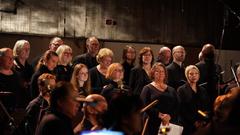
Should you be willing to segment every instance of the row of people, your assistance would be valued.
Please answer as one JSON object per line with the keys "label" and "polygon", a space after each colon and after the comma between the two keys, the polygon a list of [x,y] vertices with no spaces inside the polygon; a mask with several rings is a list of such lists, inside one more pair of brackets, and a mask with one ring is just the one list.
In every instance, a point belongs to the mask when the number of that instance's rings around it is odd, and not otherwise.
{"label": "row of people", "polygon": [[[79,93],[83,93],[86,97],[90,93],[102,93],[107,99],[108,102],[115,92],[113,89],[117,90],[121,89],[120,92],[123,93],[127,90],[136,95],[141,95],[143,88],[153,81],[151,77],[154,60],[152,49],[148,47],[141,48],[139,55],[139,63],[135,68],[133,63],[134,63],[136,56],[136,50],[131,46],[127,46],[123,52],[123,64],[115,63],[111,66],[113,59],[113,52],[107,48],[100,49],[98,41],[96,37],[90,37],[87,41],[88,52],[81,56],[81,60],[72,64],[75,66],[71,66],[72,54],[72,50],[69,46],[65,45],[55,43],[52,40],[51,47],[57,49],[54,51],[50,49],[44,53],[39,61],[34,74],[31,77],[30,88],[31,86],[31,100],[39,95],[38,77],[44,73],[56,74],[56,81],[66,80],[64,81],[70,81],[75,84],[75,88],[79,89]],[[17,98],[13,97],[11,101],[3,102],[9,109],[13,108],[15,100],[19,101],[18,104],[23,101],[24,97],[30,92],[25,89],[25,94],[22,89],[29,87],[28,83],[30,79],[27,80],[25,84],[18,80],[25,79],[14,73],[18,70],[12,70],[12,67],[17,68],[22,66],[14,66],[12,65],[18,62],[14,62],[19,60],[18,65],[25,65],[21,68],[30,73],[30,69],[25,70],[27,63],[27,59],[29,55],[30,45],[27,41],[24,40],[20,43],[16,44],[13,50],[6,48],[1,48],[1,73],[3,80],[2,82],[8,84],[8,85],[3,84],[1,87],[3,91],[10,91],[17,95]],[[182,46],[177,46],[172,49],[173,62],[166,67],[167,71],[165,75],[169,77],[165,83],[168,87],[173,87],[177,91],[178,87],[187,81],[184,74],[184,61],[186,53]],[[200,71],[200,79],[203,71],[207,75],[212,75],[205,78],[206,79],[214,78],[209,81],[208,82],[207,92],[213,102],[216,96],[210,92],[216,92],[213,87],[215,82],[210,82],[216,80],[215,75],[216,70],[214,66],[210,66],[214,64],[214,47],[207,43],[202,50],[203,64],[207,65],[201,71],[201,66],[198,66]],[[98,62],[90,69],[88,63],[92,63],[93,59]],[[164,48],[169,55],[169,49]],[[78,62],[87,64],[86,67]],[[10,83],[16,82],[14,86]],[[167,57],[165,61],[170,60]],[[79,58],[77,56],[74,61]],[[81,71],[77,69],[81,67]],[[166,115],[166,119],[168,119],[168,115]],[[20,72],[26,75],[21,70]],[[159,54],[166,54],[162,52]],[[13,56],[13,54],[19,54],[17,55]],[[86,55],[88,54],[95,54],[93,55]],[[27,101],[23,104],[29,103]],[[126,74],[127,70],[129,73]]]}

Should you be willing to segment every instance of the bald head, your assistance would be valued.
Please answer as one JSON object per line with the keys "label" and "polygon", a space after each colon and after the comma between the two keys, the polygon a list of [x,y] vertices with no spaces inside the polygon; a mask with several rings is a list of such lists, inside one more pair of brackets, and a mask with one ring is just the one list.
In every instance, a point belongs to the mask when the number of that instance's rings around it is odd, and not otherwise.
{"label": "bald head", "polygon": [[178,62],[183,62],[185,59],[186,52],[185,51],[184,47],[183,47],[179,45],[177,46],[176,46],[172,49],[173,61]]}
{"label": "bald head", "polygon": [[162,62],[164,65],[168,65],[170,63],[171,57],[171,49],[165,46],[161,48],[160,49],[158,53],[158,62]]}
{"label": "bald head", "polygon": [[63,40],[59,37],[55,37],[51,39],[49,46],[49,50],[54,51],[56,51],[58,47],[64,44]]}
{"label": "bald head", "polygon": [[11,70],[11,69],[13,65],[13,53],[12,49],[8,48],[1,48],[0,51],[0,69]]}

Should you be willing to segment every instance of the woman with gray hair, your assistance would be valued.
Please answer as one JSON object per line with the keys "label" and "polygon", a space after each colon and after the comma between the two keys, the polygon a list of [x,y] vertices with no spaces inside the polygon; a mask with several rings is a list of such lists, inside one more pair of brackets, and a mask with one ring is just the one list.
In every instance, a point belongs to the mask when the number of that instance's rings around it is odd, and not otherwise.
{"label": "woman with gray hair", "polygon": [[31,78],[34,72],[33,67],[29,64],[27,60],[28,60],[30,52],[30,43],[26,40],[18,40],[15,44],[13,50],[14,62],[13,60],[14,64],[13,68],[20,76],[20,84],[22,85],[23,89],[23,90],[21,93],[23,98],[21,101],[24,109],[30,100],[30,91],[29,93],[30,88],[30,84]]}

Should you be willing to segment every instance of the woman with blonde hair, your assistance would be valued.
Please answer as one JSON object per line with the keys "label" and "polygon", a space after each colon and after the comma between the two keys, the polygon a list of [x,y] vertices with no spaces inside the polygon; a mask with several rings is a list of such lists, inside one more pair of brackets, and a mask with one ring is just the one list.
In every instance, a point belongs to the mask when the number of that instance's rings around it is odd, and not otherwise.
{"label": "woman with blonde hair", "polygon": [[109,104],[111,101],[111,100],[115,98],[120,95],[125,94],[129,94],[129,90],[130,91],[128,86],[124,85],[123,81],[124,71],[122,65],[119,63],[112,63],[108,68],[106,75],[106,78],[109,79],[109,84],[105,85],[101,94],[105,97]]}
{"label": "woman with blonde hair", "polygon": [[90,71],[90,75],[91,79],[93,93],[100,94],[102,90],[103,86],[106,86],[104,85],[108,84],[108,80],[105,77],[108,68],[112,62],[114,53],[113,55],[113,51],[107,48],[101,48],[96,57],[97,61],[99,64],[95,67],[94,67],[88,71]]}
{"label": "woman with blonde hair", "polygon": [[56,51],[57,55],[58,53],[59,59],[58,64],[55,70],[56,78],[57,76],[57,81],[70,81],[72,72],[72,68],[71,64],[72,58],[72,50],[70,46],[66,45],[61,45],[61,47],[60,45]]}
{"label": "woman with blonde hair", "polygon": [[184,128],[183,131],[183,135],[187,135],[191,134],[195,132],[197,128],[204,124],[203,118],[201,118],[198,112],[200,111],[204,112],[208,112],[210,109],[209,103],[209,98],[205,89],[197,84],[200,77],[200,72],[198,68],[194,65],[190,65],[186,67],[185,71],[185,75],[187,79],[187,82],[183,85],[178,88],[178,93],[181,100],[181,108],[180,115],[182,119],[182,123]]}
{"label": "woman with blonde hair", "polygon": [[77,89],[80,95],[87,96],[90,94],[91,94],[91,85],[90,78],[87,66],[83,64],[78,64],[76,65],[75,65],[72,75],[71,82],[73,85],[75,89]]}
{"label": "woman with blonde hair", "polygon": [[161,123],[164,127],[164,125],[169,125],[167,124],[172,123],[179,124],[179,117],[180,101],[176,91],[173,87],[167,85],[167,77],[168,77],[166,68],[164,64],[160,63],[157,62],[152,66],[150,74],[150,78],[152,79],[152,82],[148,84],[144,87],[140,96],[142,99],[145,105],[149,105],[147,104],[154,102],[152,101],[158,100],[158,102],[154,107],[150,108],[147,112],[149,119],[148,125],[146,129],[145,135],[157,135]]}

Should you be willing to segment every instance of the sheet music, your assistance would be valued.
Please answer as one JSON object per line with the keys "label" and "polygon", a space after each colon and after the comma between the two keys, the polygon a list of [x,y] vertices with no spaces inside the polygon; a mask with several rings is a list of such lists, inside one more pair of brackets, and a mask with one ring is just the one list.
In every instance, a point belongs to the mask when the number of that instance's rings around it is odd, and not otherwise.
{"label": "sheet music", "polygon": [[162,134],[161,134],[161,130],[160,129],[169,127],[170,129],[169,133],[168,131],[167,134],[168,135],[182,135],[183,127],[184,126],[181,126],[171,123],[168,124],[170,125],[164,126],[161,124],[159,128],[158,135],[164,135]]}

